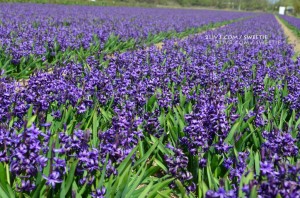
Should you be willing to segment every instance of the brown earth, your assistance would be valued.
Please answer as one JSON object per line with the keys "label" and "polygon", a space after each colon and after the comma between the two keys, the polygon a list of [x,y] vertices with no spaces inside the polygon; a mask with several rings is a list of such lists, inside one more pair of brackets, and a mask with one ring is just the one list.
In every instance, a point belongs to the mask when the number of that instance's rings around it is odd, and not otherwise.
{"label": "brown earth", "polygon": [[293,45],[294,46],[294,50],[298,56],[299,54],[300,56],[300,38],[297,37],[292,31],[293,30],[291,30],[283,24],[277,16],[275,16],[277,20],[284,32],[284,33],[287,37],[288,43]]}

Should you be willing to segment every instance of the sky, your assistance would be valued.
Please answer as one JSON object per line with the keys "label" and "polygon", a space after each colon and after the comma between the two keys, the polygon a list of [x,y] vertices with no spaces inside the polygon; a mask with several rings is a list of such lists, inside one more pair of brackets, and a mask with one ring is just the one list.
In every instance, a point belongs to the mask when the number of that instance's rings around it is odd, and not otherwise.
{"label": "sky", "polygon": [[269,2],[274,3],[278,2],[280,0],[268,0]]}

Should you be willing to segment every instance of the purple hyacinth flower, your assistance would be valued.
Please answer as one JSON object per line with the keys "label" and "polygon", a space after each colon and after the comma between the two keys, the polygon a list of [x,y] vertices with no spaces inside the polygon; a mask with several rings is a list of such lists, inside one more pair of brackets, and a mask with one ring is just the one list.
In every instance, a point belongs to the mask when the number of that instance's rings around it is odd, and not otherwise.
{"label": "purple hyacinth flower", "polygon": [[34,184],[29,181],[31,180],[22,180],[20,186],[17,185],[17,190],[20,191],[32,191],[35,187],[35,185]]}
{"label": "purple hyacinth flower", "polygon": [[273,164],[269,163],[265,161],[266,162],[261,162],[260,165],[260,169],[263,175],[271,174],[273,171]]}
{"label": "purple hyacinth flower", "polygon": [[102,189],[96,189],[96,191],[92,192],[91,195],[93,198],[102,198],[106,197],[104,196],[106,192],[106,191],[105,187],[100,188]]}
{"label": "purple hyacinth flower", "polygon": [[62,181],[63,180],[59,179],[60,175],[59,172],[53,171],[55,172],[53,172],[48,176],[50,177],[45,177],[47,176],[43,175],[43,178],[46,179],[46,184],[53,187],[57,184],[55,183],[62,183]]}

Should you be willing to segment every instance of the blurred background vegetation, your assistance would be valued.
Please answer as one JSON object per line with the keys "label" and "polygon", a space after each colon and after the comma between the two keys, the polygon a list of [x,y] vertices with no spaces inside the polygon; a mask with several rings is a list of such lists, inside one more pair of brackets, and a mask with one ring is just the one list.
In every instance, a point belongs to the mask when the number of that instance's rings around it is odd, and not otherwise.
{"label": "blurred background vegetation", "polygon": [[38,3],[73,4],[87,5],[110,6],[127,6],[150,7],[166,7],[179,8],[183,7],[192,8],[198,8],[221,9],[235,10],[248,11],[267,11],[278,12],[279,6],[290,6],[294,7],[294,15],[300,16],[300,0],[0,0],[0,2],[27,2]]}

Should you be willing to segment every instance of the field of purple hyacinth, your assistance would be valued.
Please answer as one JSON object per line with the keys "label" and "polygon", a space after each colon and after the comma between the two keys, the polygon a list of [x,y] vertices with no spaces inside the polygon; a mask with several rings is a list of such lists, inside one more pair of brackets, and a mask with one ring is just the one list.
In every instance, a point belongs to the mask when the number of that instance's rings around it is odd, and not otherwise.
{"label": "field of purple hyacinth", "polygon": [[282,17],[284,23],[291,29],[292,29],[295,34],[299,37],[300,37],[300,19],[295,17],[289,16],[283,15],[285,16],[281,16],[281,19]]}
{"label": "field of purple hyacinth", "polygon": [[282,16],[283,19],[293,26],[299,29],[300,31],[300,19],[295,17],[289,16],[283,15],[285,16]]}
{"label": "field of purple hyacinth", "polygon": [[0,15],[1,20],[0,39],[0,53],[6,55],[0,60],[8,72],[16,77],[16,73],[21,73],[21,77],[28,77],[37,67],[40,68],[47,64],[56,64],[56,60],[61,59],[61,56],[82,56],[82,54],[74,54],[74,50],[79,51],[85,51],[85,57],[102,52],[112,53],[115,51],[124,51],[156,42],[175,36],[186,36],[191,33],[195,33],[213,26],[220,25],[225,22],[244,18],[255,15],[252,13],[243,13],[222,11],[158,9],[132,8],[121,8],[105,7],[48,5],[26,4],[1,4]]}
{"label": "field of purple hyacinth", "polygon": [[[0,197],[83,197],[205,197],[209,198],[238,197],[300,197],[299,135],[300,117],[300,57],[295,58],[293,47],[287,43],[286,38],[274,16],[270,14],[219,11],[125,8],[112,8],[71,6],[67,12],[66,6],[25,4],[0,4],[0,43],[1,47],[0,58]],[[131,41],[135,46],[127,50],[121,50]],[[111,46],[112,51],[104,51],[107,45]],[[162,48],[153,44],[162,41]],[[205,31],[200,28],[208,24],[219,24],[206,26]],[[117,36],[117,40],[110,40],[113,36]]]}

